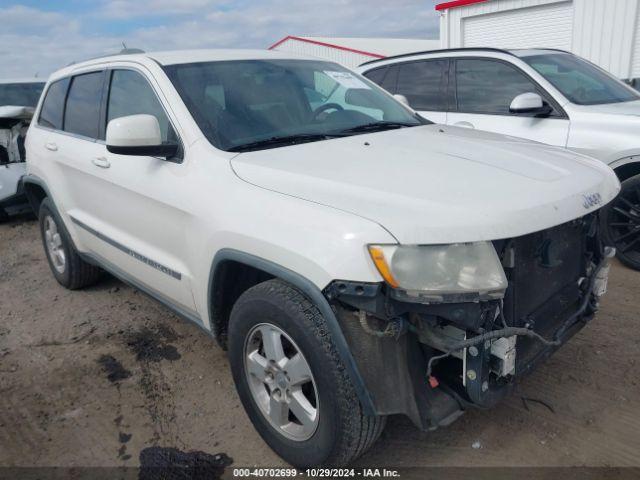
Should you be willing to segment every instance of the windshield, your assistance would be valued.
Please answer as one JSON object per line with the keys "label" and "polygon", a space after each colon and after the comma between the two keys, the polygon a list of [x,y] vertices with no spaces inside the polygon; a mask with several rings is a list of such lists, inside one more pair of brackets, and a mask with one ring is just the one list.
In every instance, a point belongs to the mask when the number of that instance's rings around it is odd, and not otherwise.
{"label": "windshield", "polygon": [[35,107],[37,104],[45,84],[43,83],[9,83],[5,84],[0,84],[0,106],[20,106]]}
{"label": "windshield", "polygon": [[593,105],[631,101],[640,99],[640,95],[609,74],[592,64],[575,56],[563,53],[558,54],[549,54],[520,57],[543,76],[573,103],[581,105]]}
{"label": "windshield", "polygon": [[420,125],[428,122],[405,108],[374,84],[334,63],[309,60],[245,60],[173,65],[164,68],[200,128],[214,146],[226,151],[244,151],[262,149],[387,129]]}

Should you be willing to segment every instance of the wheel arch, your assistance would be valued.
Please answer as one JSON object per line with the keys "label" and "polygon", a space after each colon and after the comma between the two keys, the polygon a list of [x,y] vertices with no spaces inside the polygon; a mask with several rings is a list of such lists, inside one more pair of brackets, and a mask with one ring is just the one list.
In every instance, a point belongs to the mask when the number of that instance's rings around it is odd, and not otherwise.
{"label": "wheel arch", "polygon": [[298,289],[319,309],[326,321],[338,352],[347,372],[350,376],[366,415],[374,415],[375,411],[373,399],[364,382],[335,314],[328,301],[319,288],[307,278],[287,268],[270,261],[239,250],[226,248],[217,252],[212,262],[209,276],[207,296],[207,306],[212,332],[224,349],[226,345],[226,331],[231,309],[239,296],[250,287],[269,279],[278,278]]}
{"label": "wheel arch", "polygon": [[36,216],[38,216],[40,205],[45,198],[51,196],[45,182],[41,179],[32,175],[25,175],[22,179],[23,188],[28,201]]}
{"label": "wheel arch", "polygon": [[640,154],[631,156],[619,159],[609,165],[614,171],[618,177],[621,182],[627,179],[640,174]]}

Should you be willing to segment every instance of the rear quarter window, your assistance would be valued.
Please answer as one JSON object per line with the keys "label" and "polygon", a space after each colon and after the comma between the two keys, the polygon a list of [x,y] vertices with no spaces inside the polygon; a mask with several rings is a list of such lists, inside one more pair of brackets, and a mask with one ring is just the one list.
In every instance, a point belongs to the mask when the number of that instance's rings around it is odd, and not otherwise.
{"label": "rear quarter window", "polygon": [[387,71],[387,66],[375,69],[364,73],[364,76],[378,85],[382,85],[385,76]]}
{"label": "rear quarter window", "polygon": [[46,93],[38,120],[38,124],[45,127],[60,130],[62,129],[63,118],[64,114],[64,105],[69,82],[69,77],[61,80],[51,83]]}

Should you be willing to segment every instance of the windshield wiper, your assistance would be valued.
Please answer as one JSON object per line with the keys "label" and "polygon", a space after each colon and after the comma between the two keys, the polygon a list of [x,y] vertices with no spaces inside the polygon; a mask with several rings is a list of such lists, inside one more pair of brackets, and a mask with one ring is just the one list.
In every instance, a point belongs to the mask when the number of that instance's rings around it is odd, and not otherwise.
{"label": "windshield wiper", "polygon": [[344,134],[374,132],[408,127],[412,127],[422,125],[418,123],[394,122],[388,121],[380,121],[378,122],[370,123],[357,126],[338,131],[339,134]]}
{"label": "windshield wiper", "polygon": [[292,145],[309,142],[319,141],[342,136],[337,134],[295,134],[297,135],[281,136],[277,136],[231,147],[226,151],[233,152],[243,152],[261,149],[264,148],[274,148],[280,146]]}

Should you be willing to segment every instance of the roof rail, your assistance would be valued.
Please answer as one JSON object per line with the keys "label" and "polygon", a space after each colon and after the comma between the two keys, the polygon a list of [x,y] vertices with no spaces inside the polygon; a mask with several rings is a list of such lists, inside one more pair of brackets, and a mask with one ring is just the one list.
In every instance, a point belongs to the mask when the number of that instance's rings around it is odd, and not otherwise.
{"label": "roof rail", "polygon": [[142,54],[146,53],[144,50],[135,48],[127,48],[125,47],[118,52],[109,54],[100,55],[83,60],[79,61],[73,61],[66,66],[70,66],[87,61],[95,60],[97,59],[106,58],[119,55],[127,55]]}
{"label": "roof rail", "polygon": [[436,50],[414,52],[385,57],[385,58],[368,61],[361,64],[358,66],[362,66],[389,60],[419,55],[447,52],[470,51],[486,51],[502,53],[514,56],[513,53],[509,51],[504,49],[485,47],[468,47],[466,48],[440,49]]}
{"label": "roof rail", "polygon": [[537,48],[533,47],[535,48],[517,49],[513,49],[516,50],[542,50],[559,52],[574,55],[576,55],[571,52],[566,50],[556,48],[552,48],[542,47]]}

